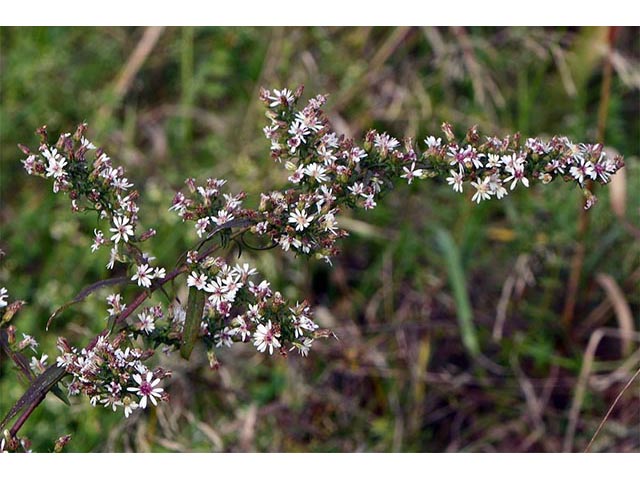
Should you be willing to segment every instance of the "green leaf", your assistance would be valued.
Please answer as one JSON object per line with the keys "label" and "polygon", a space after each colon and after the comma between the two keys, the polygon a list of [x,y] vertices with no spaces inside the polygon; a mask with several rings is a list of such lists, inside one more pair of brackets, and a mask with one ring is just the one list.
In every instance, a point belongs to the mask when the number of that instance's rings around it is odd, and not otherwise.
{"label": "green leaf", "polygon": [[442,251],[447,269],[450,283],[453,293],[456,305],[459,326],[461,331],[462,341],[465,347],[471,356],[475,357],[480,353],[480,349],[477,334],[473,320],[472,310],[468,295],[463,267],[462,266],[459,249],[449,233],[441,228],[436,231],[436,240],[441,251]]}
{"label": "green leaf", "polygon": [[205,300],[205,292],[194,287],[190,288],[187,304],[185,324],[184,326],[182,344],[180,350],[181,356],[185,359],[189,359],[197,338],[199,332]]}

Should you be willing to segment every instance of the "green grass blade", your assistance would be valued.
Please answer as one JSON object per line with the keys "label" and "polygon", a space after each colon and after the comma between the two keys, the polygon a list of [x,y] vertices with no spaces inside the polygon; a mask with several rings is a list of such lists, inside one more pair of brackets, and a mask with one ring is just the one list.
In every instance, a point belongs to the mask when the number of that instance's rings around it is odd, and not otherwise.
{"label": "green grass blade", "polygon": [[473,316],[460,255],[459,249],[448,232],[439,228],[436,232],[436,240],[443,255],[455,301],[459,326],[461,331],[462,341],[468,352],[474,357],[480,353],[480,349],[476,330],[473,321]]}

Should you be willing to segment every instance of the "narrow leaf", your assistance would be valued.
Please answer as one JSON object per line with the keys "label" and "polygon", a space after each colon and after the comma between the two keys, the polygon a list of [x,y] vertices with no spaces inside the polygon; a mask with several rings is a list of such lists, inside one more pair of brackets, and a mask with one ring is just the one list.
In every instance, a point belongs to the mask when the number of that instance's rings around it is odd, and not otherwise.
{"label": "narrow leaf", "polygon": [[473,317],[472,310],[468,295],[463,267],[461,262],[459,249],[448,232],[439,228],[436,232],[436,239],[439,247],[443,254],[448,273],[450,283],[453,293],[456,305],[459,326],[461,331],[462,341],[468,352],[474,357],[480,353],[480,349],[476,330],[473,321]]}
{"label": "narrow leaf", "polygon": [[180,352],[182,357],[188,360],[194,347],[200,328],[205,300],[205,292],[194,287],[189,290],[183,336]]}
{"label": "narrow leaf", "polygon": [[53,319],[60,313],[72,305],[78,303],[95,291],[103,287],[125,283],[128,281],[128,277],[124,276],[102,280],[86,287],[77,294],[76,297],[58,308],[53,312],[49,318],[45,329],[48,330]]}
{"label": "narrow leaf", "polygon": [[47,392],[53,389],[56,385],[67,373],[65,368],[52,365],[39,376],[34,381],[20,399],[16,402],[8,413],[0,423],[0,430],[4,429],[6,424],[22,410],[25,406],[40,403],[45,397]]}

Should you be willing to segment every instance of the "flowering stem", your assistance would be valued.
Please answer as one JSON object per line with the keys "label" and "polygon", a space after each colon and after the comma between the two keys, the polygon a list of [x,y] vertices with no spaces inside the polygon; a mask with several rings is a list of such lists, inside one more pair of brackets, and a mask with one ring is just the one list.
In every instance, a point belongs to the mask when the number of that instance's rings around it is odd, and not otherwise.
{"label": "flowering stem", "polygon": [[[67,375],[66,368],[53,365],[42,374],[36,378],[29,388],[12,408],[2,422],[2,426],[15,415],[24,405],[28,405],[10,430],[11,435],[15,436],[30,416],[44,399],[47,393],[55,387],[59,381]],[[134,313],[143,302],[147,299],[157,290],[180,275],[188,271],[188,265],[181,265],[169,273],[162,279],[157,280],[150,288],[141,292],[115,320],[115,325],[119,326],[118,331],[125,330],[124,321]],[[221,248],[221,245],[214,245],[198,256],[198,261],[201,261]],[[229,238],[234,239],[239,237],[247,231],[250,227],[245,227]],[[96,342],[95,338],[92,343]]]}
{"label": "flowering stem", "polygon": [[[577,238],[578,243],[572,259],[566,299],[562,316],[562,320],[566,330],[570,329],[573,322],[581,273],[583,266],[586,252],[585,239],[589,226],[589,217],[586,210],[582,206],[582,198],[579,211]],[[603,69],[603,78],[601,86],[600,102],[598,112],[598,120],[597,139],[600,144],[604,144],[608,109],[609,105],[612,75],[611,54],[617,33],[617,27],[609,27],[607,47],[604,60]],[[591,191],[594,186],[594,182],[590,180],[586,182],[586,190]]]}

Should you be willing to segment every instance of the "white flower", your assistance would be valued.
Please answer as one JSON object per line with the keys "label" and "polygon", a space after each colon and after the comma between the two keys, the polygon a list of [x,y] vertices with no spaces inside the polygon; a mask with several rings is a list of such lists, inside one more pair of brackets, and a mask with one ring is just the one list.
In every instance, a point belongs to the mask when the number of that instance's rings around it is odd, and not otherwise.
{"label": "white flower", "polygon": [[297,231],[302,231],[309,226],[314,217],[313,215],[307,215],[305,211],[298,208],[296,208],[294,212],[289,215],[288,223],[296,224],[295,229]]}
{"label": "white flower", "polygon": [[59,179],[65,175],[64,168],[67,164],[66,159],[57,153],[57,149],[53,148],[50,152],[47,148],[44,148],[42,152],[48,161],[48,165],[46,169],[46,176],[56,178],[54,179]]}
{"label": "white flower", "polygon": [[241,280],[245,282],[248,277],[257,274],[257,270],[251,267],[248,263],[245,263],[241,266],[237,263],[233,269],[233,271],[239,275]]}
{"label": "white flower", "polygon": [[118,217],[114,217],[113,220],[114,227],[110,228],[110,232],[115,232],[111,239],[113,242],[118,243],[122,239],[126,244],[128,241],[130,236],[134,236],[133,226],[129,222],[129,218],[124,216],[120,216]]}
{"label": "white flower", "polygon": [[491,194],[496,196],[499,199],[501,199],[509,193],[504,187],[501,180],[496,173],[490,176],[489,182],[489,186]]}
{"label": "white flower", "polygon": [[35,172],[36,156],[34,155],[29,155],[27,159],[20,161],[22,162],[25,169],[29,175],[31,175]]}
{"label": "white flower", "polygon": [[147,264],[140,264],[142,265],[137,265],[137,269],[136,273],[132,276],[131,280],[137,281],[138,285],[147,288],[151,287],[151,280],[154,278],[152,270],[154,269]]}
{"label": "white flower", "polygon": [[87,149],[87,150],[91,150],[96,149],[95,145],[90,141],[83,136],[81,139],[81,145]]}
{"label": "white flower", "polygon": [[597,175],[592,162],[589,161],[582,158],[577,165],[572,166],[570,169],[570,174],[582,185],[586,176],[592,179],[595,179]]}
{"label": "white flower", "polygon": [[8,297],[8,292],[6,288],[5,287],[1,287],[3,288],[0,288],[0,308],[6,307],[8,304],[6,300]]}
{"label": "white flower", "polygon": [[274,347],[278,349],[281,345],[277,338],[281,335],[273,329],[270,319],[266,325],[262,324],[258,325],[253,337],[255,346],[259,352],[265,352],[268,347],[269,351],[272,355]]}
{"label": "white flower", "polygon": [[94,242],[91,247],[91,251],[94,252],[98,250],[105,242],[104,237],[102,231],[98,230],[99,229],[94,229]]}
{"label": "white flower", "polygon": [[22,350],[27,347],[31,348],[34,353],[38,353],[35,351],[39,344],[38,343],[31,335],[25,334],[23,332],[22,337],[23,335],[23,339],[19,344],[17,349]]}
{"label": "white flower", "polygon": [[131,397],[127,395],[122,401],[122,405],[124,406],[124,412],[125,418],[129,417],[133,411],[139,407],[138,403],[137,403],[131,399]]}
{"label": "white flower", "polygon": [[217,212],[219,214],[216,216],[211,217],[211,219],[215,224],[219,226],[224,224],[234,219],[234,216],[228,211],[224,209],[222,209]]}
{"label": "white flower", "polygon": [[304,173],[308,176],[313,178],[319,183],[327,182],[328,178],[325,174],[326,170],[323,166],[317,163],[311,163],[304,169]]}
{"label": "white flower", "polygon": [[139,385],[136,387],[128,387],[127,390],[136,394],[141,397],[140,404],[139,403],[140,408],[145,409],[147,405],[147,401],[150,400],[153,405],[157,405],[157,401],[156,398],[161,398],[161,393],[163,392],[163,388],[155,387],[160,382],[160,378],[153,379],[153,372],[147,372],[144,381],[140,374],[134,374],[133,379]]}
{"label": "white flower", "polygon": [[373,194],[369,194],[364,196],[365,198],[363,205],[363,206],[365,210],[369,210],[375,208],[378,204],[375,202]]}
{"label": "white flower", "polygon": [[438,148],[441,146],[441,138],[436,138],[433,136],[428,136],[424,141],[427,146],[429,149]]}
{"label": "white flower", "polygon": [[462,193],[463,189],[463,180],[464,176],[462,173],[454,171],[455,170],[450,170],[451,176],[446,178],[448,184],[453,186],[454,191]]}
{"label": "white flower", "polygon": [[48,355],[44,354],[43,354],[39,360],[35,357],[32,356],[31,359],[30,363],[30,367],[32,371],[39,374],[44,372],[46,368],[47,364]]}
{"label": "white flower", "polygon": [[222,331],[218,332],[214,337],[214,341],[216,342],[215,347],[225,346],[230,347],[234,344],[232,336],[235,332],[229,327],[225,327]]}
{"label": "white flower", "polygon": [[523,185],[528,188],[529,186],[529,181],[526,177],[524,173],[524,167],[521,163],[515,167],[507,167],[506,170],[511,174],[503,180],[505,183],[513,180],[510,187],[510,191],[514,189],[519,179]]}
{"label": "white flower", "polygon": [[389,152],[393,151],[399,145],[399,141],[395,138],[391,137],[386,133],[380,134],[376,133],[374,140],[374,146],[380,150],[380,155],[384,156]]}
{"label": "white flower", "polygon": [[303,143],[306,143],[305,135],[306,137],[309,133],[309,129],[304,125],[302,121],[296,119],[291,125],[288,131],[288,133],[299,140]]}
{"label": "white flower", "polygon": [[303,337],[301,342],[296,341],[292,342],[292,346],[289,351],[296,349],[301,356],[306,357],[313,343],[313,339],[307,337]]}
{"label": "white flower", "polygon": [[195,287],[199,290],[204,290],[208,277],[204,274],[197,275],[199,274],[193,270],[187,278],[187,283],[188,287]]}
{"label": "white flower", "polygon": [[108,308],[108,312],[111,316],[120,314],[127,305],[121,302],[122,299],[120,294],[111,294],[107,296],[106,300],[109,306],[113,307],[109,309]]}
{"label": "white flower", "polygon": [[151,313],[147,311],[143,311],[137,315],[140,322],[139,328],[143,331],[148,334],[152,333],[155,329],[155,319]]}
{"label": "white flower", "polygon": [[485,177],[482,181],[475,182],[471,182],[471,185],[476,189],[476,193],[472,196],[472,201],[476,201],[478,204],[482,200],[490,199],[491,194],[491,190],[489,184],[489,177]]}
{"label": "white flower", "polygon": [[337,232],[338,223],[336,222],[334,211],[330,211],[321,218],[321,225],[324,227],[324,231],[330,231],[334,236]]}
{"label": "white flower", "polygon": [[487,167],[488,168],[495,168],[499,166],[500,164],[500,156],[496,154],[490,153],[488,154]]}
{"label": "white flower", "polygon": [[240,335],[243,343],[247,337],[250,337],[250,333],[249,326],[246,321],[242,316],[238,316],[234,319],[233,324],[236,327],[230,332],[234,335]]}
{"label": "white flower", "polygon": [[280,105],[287,106],[291,105],[294,100],[293,92],[285,88],[281,90],[274,89],[273,94],[268,96],[268,99],[272,100],[269,106],[272,107],[276,107]]}
{"label": "white flower", "polygon": [[195,225],[196,232],[199,238],[201,238],[204,233],[205,233],[210,221],[209,217],[206,217],[198,219]]}
{"label": "white flower", "polygon": [[348,189],[351,193],[351,194],[356,196],[361,195],[364,193],[364,187],[363,183],[359,182],[357,182],[353,184],[353,186],[348,187]]}
{"label": "white flower", "polygon": [[411,166],[409,167],[403,167],[403,171],[406,172],[400,177],[402,178],[406,178],[409,184],[413,183],[412,182],[413,178],[420,178],[423,174],[423,170],[421,169],[415,169],[415,162],[412,162]]}
{"label": "white flower", "polygon": [[111,249],[109,262],[106,264],[107,269],[113,269],[115,262],[117,258],[118,251],[116,246],[115,246]]}
{"label": "white flower", "polygon": [[131,187],[133,186],[133,184],[128,182],[128,179],[124,177],[114,177],[111,182],[111,185],[117,190],[126,190]]}
{"label": "white flower", "polygon": [[166,271],[164,267],[156,267],[154,270],[153,277],[157,279],[161,279],[165,278],[166,274]]}

